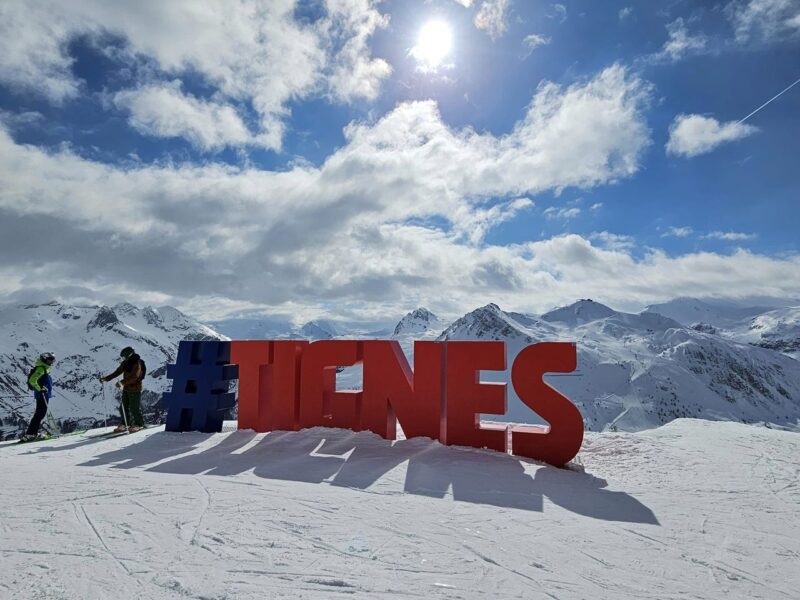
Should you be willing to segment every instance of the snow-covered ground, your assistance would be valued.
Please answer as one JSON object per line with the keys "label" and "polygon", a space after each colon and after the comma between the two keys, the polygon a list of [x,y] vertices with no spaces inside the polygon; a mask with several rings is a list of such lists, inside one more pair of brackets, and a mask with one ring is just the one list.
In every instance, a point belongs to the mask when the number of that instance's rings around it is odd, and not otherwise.
{"label": "snow-covered ground", "polygon": [[424,438],[391,443],[369,434],[317,428],[296,433],[173,434],[154,429],[130,436],[101,440],[75,436],[36,445],[0,444],[0,598],[406,598],[797,598],[800,587],[800,434],[734,423],[678,419],[661,428],[637,433],[588,433],[579,458],[586,471],[561,470],[507,455],[473,449],[447,448]]}

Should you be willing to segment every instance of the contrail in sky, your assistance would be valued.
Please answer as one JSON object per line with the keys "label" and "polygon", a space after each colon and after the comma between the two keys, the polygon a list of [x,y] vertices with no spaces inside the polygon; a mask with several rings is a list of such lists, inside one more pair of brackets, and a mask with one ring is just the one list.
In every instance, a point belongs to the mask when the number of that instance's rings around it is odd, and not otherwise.
{"label": "contrail in sky", "polygon": [[761,110],[800,82],[800,79],[799,79],[793,83],[763,104],[749,114],[737,122],[740,124]]}

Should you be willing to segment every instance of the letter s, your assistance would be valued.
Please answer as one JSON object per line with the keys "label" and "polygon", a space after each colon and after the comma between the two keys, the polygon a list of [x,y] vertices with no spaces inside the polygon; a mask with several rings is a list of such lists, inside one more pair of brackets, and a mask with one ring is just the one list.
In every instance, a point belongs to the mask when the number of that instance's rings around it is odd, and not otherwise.
{"label": "letter s", "polygon": [[512,427],[512,453],[549,463],[556,466],[562,466],[576,456],[582,444],[584,433],[583,419],[578,409],[570,400],[543,381],[543,374],[550,372],[567,373],[575,370],[577,365],[577,355],[575,343],[545,342],[528,346],[517,355],[512,368],[512,383],[517,394],[523,402],[549,423],[549,427],[525,426]]}

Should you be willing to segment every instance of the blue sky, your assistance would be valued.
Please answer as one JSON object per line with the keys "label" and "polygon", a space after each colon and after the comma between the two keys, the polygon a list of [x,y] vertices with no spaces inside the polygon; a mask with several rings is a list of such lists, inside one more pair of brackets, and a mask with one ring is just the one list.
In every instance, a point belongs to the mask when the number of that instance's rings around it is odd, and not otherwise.
{"label": "blue sky", "polygon": [[[587,296],[631,310],[675,296],[797,299],[800,295],[798,228],[800,224],[800,84],[740,124],[740,120],[800,77],[800,3],[796,0],[723,0],[719,2],[531,2],[519,0],[433,0],[428,2],[351,0],[282,2],[198,3],[5,2],[0,9],[0,210],[3,225],[0,293],[13,300],[55,298],[71,301],[170,303],[210,319],[243,312],[378,320],[421,304],[452,316],[491,300],[511,309],[535,312]],[[421,33],[430,22],[439,23],[431,39]]]}

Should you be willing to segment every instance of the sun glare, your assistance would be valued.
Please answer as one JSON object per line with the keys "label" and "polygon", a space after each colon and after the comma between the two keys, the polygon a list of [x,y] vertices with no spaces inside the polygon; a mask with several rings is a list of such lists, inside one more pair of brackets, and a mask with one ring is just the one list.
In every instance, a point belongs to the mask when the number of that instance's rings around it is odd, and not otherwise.
{"label": "sun glare", "polygon": [[419,68],[424,71],[434,71],[441,66],[450,53],[452,46],[452,31],[448,24],[441,21],[430,21],[423,26],[418,33],[417,42],[410,53],[419,63]]}

